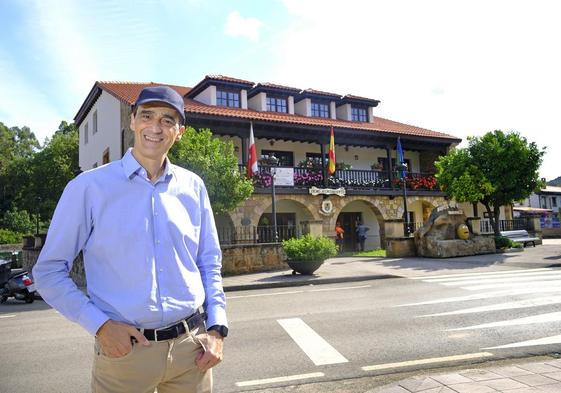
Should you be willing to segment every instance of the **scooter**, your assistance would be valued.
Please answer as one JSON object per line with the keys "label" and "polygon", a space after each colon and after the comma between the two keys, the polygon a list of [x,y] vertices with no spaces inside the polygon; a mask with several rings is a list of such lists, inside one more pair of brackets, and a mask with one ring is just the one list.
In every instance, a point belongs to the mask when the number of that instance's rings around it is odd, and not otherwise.
{"label": "scooter", "polygon": [[22,300],[28,303],[32,303],[35,298],[35,287],[32,280],[29,276],[28,272],[24,270],[20,272],[12,273],[11,268],[11,261],[0,260],[0,303],[4,303],[9,297],[13,297],[18,300]]}

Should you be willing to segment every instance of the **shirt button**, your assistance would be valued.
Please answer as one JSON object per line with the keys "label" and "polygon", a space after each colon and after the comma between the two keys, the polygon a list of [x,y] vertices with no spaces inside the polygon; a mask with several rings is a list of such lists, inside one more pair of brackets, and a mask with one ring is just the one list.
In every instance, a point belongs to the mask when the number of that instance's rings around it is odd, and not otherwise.
{"label": "shirt button", "polygon": [[155,210],[154,215],[157,216],[158,214],[157,210],[156,212]]}
{"label": "shirt button", "polygon": [[159,271],[162,272],[163,272],[164,269],[160,268]]}
{"label": "shirt button", "polygon": [[156,244],[160,244],[160,240],[156,240]]}

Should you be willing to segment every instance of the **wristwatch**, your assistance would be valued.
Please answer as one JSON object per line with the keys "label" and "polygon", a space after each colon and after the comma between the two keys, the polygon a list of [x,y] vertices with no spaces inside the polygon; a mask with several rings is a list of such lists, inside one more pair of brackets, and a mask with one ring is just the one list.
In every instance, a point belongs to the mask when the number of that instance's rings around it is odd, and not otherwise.
{"label": "wristwatch", "polygon": [[224,338],[228,336],[228,329],[226,326],[222,325],[213,325],[206,330],[208,331],[212,331],[210,330],[216,331]]}

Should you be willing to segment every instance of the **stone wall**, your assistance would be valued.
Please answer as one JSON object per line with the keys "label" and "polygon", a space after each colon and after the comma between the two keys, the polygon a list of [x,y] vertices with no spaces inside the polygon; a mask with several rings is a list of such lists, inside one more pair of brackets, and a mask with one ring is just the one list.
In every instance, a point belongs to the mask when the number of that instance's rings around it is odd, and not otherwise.
{"label": "stone wall", "polygon": [[287,266],[284,261],[285,257],[280,244],[252,244],[250,245],[224,246],[222,249],[223,254],[222,271],[224,275],[231,275],[265,271],[286,268]]}

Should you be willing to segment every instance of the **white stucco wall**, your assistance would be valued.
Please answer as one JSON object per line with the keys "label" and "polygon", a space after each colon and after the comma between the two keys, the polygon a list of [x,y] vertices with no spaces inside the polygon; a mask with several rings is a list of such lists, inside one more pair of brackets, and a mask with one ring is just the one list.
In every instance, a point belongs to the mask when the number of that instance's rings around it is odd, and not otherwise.
{"label": "white stucco wall", "polygon": [[247,94],[247,90],[243,89],[241,91],[241,95],[240,99],[241,103],[241,109],[248,109],[248,103]]}
{"label": "white stucco wall", "polygon": [[312,99],[306,98],[294,104],[294,110],[295,114],[296,114],[304,116],[311,116],[311,100]]}
{"label": "white stucco wall", "polygon": [[336,109],[336,105],[334,101],[331,101],[330,104],[330,115],[331,119],[336,119],[337,117]]}
{"label": "white stucco wall", "polygon": [[208,105],[216,105],[216,86],[212,85],[210,86],[209,86],[204,90],[196,96],[193,99],[197,101]]}
{"label": "white stucco wall", "polygon": [[374,123],[374,107],[369,107],[367,113],[368,111],[368,122],[372,123],[373,121]]}
{"label": "white stucco wall", "polygon": [[[94,164],[102,165],[103,152],[109,147],[110,161],[122,158],[121,157],[120,102],[114,97],[104,90],[84,120],[79,127],[80,138],[79,139],[79,163],[81,170],[85,171],[93,168]],[[93,114],[97,109],[98,127],[97,133],[93,133]],[[87,122],[89,130],[88,143],[84,144],[84,129]]]}
{"label": "white stucco wall", "polygon": [[293,114],[295,113],[294,104],[294,98],[293,96],[289,96],[288,99],[288,112],[289,114]]}
{"label": "white stucco wall", "polygon": [[261,92],[248,100],[248,105],[249,109],[251,109],[259,111],[266,111],[267,106],[266,105],[266,93],[262,92]]}
{"label": "white stucco wall", "polygon": [[342,120],[346,120],[350,121],[351,119],[351,105],[349,104],[345,104],[340,106],[336,109],[337,118]]}

